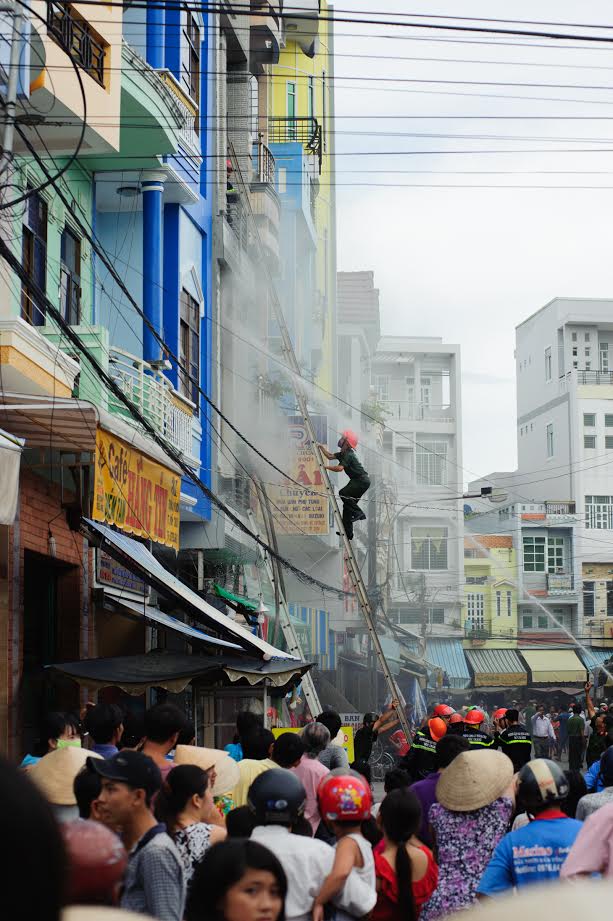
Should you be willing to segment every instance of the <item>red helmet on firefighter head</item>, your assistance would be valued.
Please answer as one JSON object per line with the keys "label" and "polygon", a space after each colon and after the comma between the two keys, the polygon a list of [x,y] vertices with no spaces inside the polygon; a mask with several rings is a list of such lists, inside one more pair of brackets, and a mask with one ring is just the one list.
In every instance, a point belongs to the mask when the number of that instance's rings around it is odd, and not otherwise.
{"label": "red helmet on firefighter head", "polygon": [[465,720],[464,719],[461,713],[454,712],[451,716],[448,723],[453,724],[461,723]]}
{"label": "red helmet on firefighter head", "polygon": [[353,774],[344,774],[337,776],[330,774],[321,781],[317,793],[320,813],[325,820],[331,821],[359,823],[371,817],[372,795],[370,787],[363,777]]}
{"label": "red helmet on firefighter head", "polygon": [[359,440],[357,435],[354,431],[350,430],[344,430],[341,435],[341,441],[345,441],[351,449],[356,449]]}
{"label": "red helmet on firefighter head", "polygon": [[506,717],[507,709],[508,708],[498,708],[493,714],[493,719],[498,720],[504,719]]}
{"label": "red helmet on firefighter head", "polygon": [[437,742],[444,737],[447,731],[447,724],[441,717],[434,717],[428,721],[428,729],[433,740]]}
{"label": "red helmet on firefighter head", "polygon": [[439,704],[435,706],[433,713],[434,717],[439,717],[444,719],[448,719],[455,713],[454,709],[450,706],[446,704]]}
{"label": "red helmet on firefighter head", "polygon": [[464,718],[464,723],[471,725],[479,725],[484,722],[485,718],[485,714],[481,711],[475,708],[473,708],[467,712]]}

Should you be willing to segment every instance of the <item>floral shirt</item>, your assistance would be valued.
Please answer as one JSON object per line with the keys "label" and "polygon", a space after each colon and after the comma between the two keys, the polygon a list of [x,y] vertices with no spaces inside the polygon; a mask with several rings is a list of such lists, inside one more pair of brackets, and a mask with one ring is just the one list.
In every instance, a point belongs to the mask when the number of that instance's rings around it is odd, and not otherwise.
{"label": "floral shirt", "polygon": [[189,887],[196,867],[201,861],[211,845],[211,827],[208,823],[197,822],[179,830],[174,837],[174,842],[180,856],[183,866],[186,885]]}
{"label": "floral shirt", "polygon": [[504,796],[491,804],[473,812],[451,812],[436,802],[430,809],[429,820],[437,842],[438,852],[439,879],[437,889],[422,910],[419,921],[430,921],[468,907],[476,901],[477,886],[495,848],[507,830],[513,810],[513,802]]}

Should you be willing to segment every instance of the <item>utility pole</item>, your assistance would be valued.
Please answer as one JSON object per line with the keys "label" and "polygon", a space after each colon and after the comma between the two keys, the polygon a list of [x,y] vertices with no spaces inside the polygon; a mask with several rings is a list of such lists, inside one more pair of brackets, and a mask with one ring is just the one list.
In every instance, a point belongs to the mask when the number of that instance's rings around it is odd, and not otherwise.
{"label": "utility pole", "polygon": [[13,149],[16,114],[20,56],[22,47],[22,35],[24,19],[20,6],[16,3],[11,7],[13,22],[8,70],[7,91],[3,106],[5,120],[0,158],[0,176],[5,172],[13,158]]}

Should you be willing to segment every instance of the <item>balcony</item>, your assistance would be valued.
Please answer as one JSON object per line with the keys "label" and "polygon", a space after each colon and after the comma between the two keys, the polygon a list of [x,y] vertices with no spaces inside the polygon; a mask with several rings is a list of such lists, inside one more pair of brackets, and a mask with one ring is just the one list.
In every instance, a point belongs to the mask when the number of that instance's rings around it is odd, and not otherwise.
{"label": "balcony", "polygon": [[575,596],[577,594],[574,583],[574,578],[572,574],[556,573],[547,573],[547,591],[549,596],[558,596],[571,595]]}
{"label": "balcony", "polygon": [[272,270],[276,271],[279,266],[280,252],[279,248],[280,206],[279,198],[275,188],[276,176],[276,169],[275,158],[261,137],[253,149],[255,177],[250,186],[250,198],[252,210],[258,229],[261,242],[265,249]]}
{"label": "balcony", "polygon": [[388,421],[392,420],[413,421],[417,422],[430,421],[451,424],[455,421],[451,406],[449,404],[437,405],[426,403],[416,403],[405,401],[399,401],[379,400],[386,413]]}
{"label": "balcony", "polygon": [[316,118],[310,117],[271,117],[268,122],[269,142],[282,144],[289,143],[297,143],[302,145],[304,149],[311,153],[317,158],[320,174],[322,166],[323,154],[322,131],[321,126]]}
{"label": "balcony", "polygon": [[251,40],[250,50],[251,60],[251,70],[255,75],[263,73],[266,65],[273,65],[279,62],[282,33],[281,19],[279,7],[280,3],[272,3],[267,0],[251,0],[250,34]]}
{"label": "balcony", "polygon": [[319,31],[320,0],[300,0],[289,2],[284,1],[283,8],[286,42],[296,42],[306,56],[311,58],[315,56],[317,49],[317,39]]}
{"label": "balcony", "polygon": [[608,399],[613,398],[613,371],[606,371],[575,369],[560,377],[559,382],[559,390],[561,394],[577,389],[579,397],[587,398]]}
{"label": "balcony", "polygon": [[[146,362],[122,350],[111,347],[109,353],[109,374],[121,390],[166,441],[181,453],[190,466],[199,466],[200,460],[194,456],[194,404],[175,390],[170,382],[161,372],[152,370]],[[131,422],[132,417],[126,407],[113,393],[108,393],[108,409],[111,413],[124,417]]]}
{"label": "balcony", "polygon": [[[101,9],[50,0],[39,7],[44,21],[33,17],[29,27],[32,37],[28,41],[31,51],[29,98],[20,98],[18,113],[21,128],[30,143],[39,148],[43,145],[53,156],[72,155],[79,142],[81,155],[107,155],[118,152],[120,144],[120,117],[122,8],[101,5]],[[16,135],[16,153],[28,153],[24,141]],[[85,131],[81,140],[84,108],[87,114]]]}

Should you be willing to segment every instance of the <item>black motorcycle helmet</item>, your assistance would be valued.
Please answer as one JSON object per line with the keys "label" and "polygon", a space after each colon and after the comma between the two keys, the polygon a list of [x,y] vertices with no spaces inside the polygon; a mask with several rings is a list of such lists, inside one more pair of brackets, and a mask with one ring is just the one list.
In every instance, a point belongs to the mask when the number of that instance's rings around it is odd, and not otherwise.
{"label": "black motorcycle helmet", "polygon": [[303,785],[296,775],[284,769],[270,769],[259,775],[252,783],[248,793],[248,805],[255,818],[257,824],[266,825],[276,824],[286,826],[290,826],[303,815],[306,802],[306,792]]}
{"label": "black motorcycle helmet", "polygon": [[517,792],[518,803],[530,814],[537,814],[552,805],[565,800],[569,792],[569,783],[561,767],[555,762],[549,759],[536,759],[526,763],[519,773]]}

